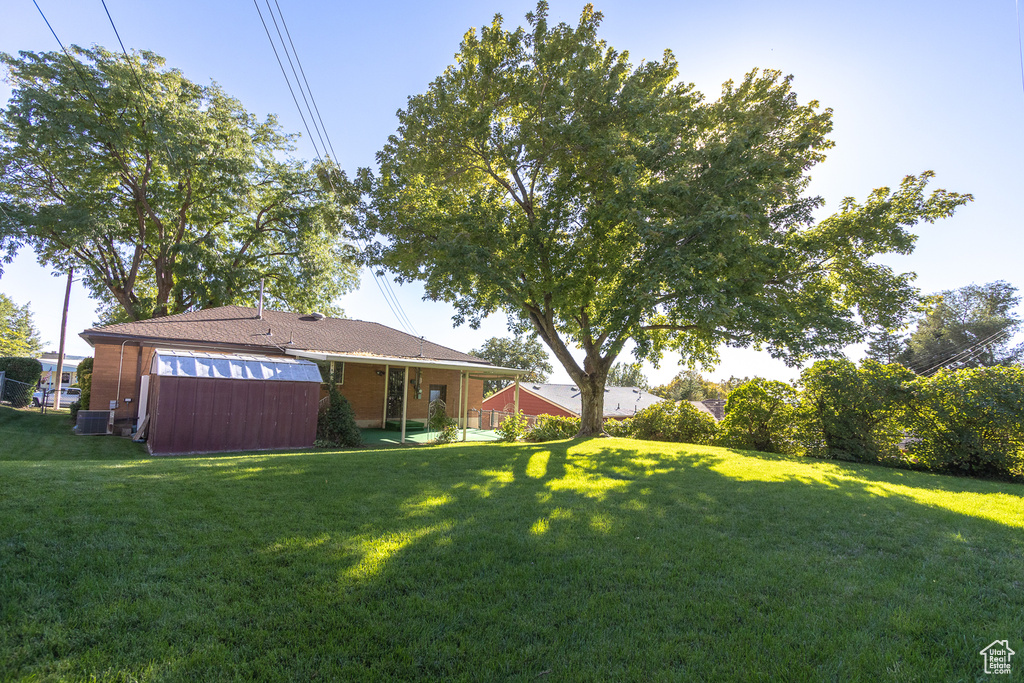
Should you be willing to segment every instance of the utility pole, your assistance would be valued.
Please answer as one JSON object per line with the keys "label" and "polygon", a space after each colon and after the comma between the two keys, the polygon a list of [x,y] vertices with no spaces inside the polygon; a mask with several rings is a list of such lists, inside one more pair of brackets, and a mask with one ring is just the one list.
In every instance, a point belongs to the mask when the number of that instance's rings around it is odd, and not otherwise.
{"label": "utility pole", "polygon": [[73,268],[70,268],[68,273],[66,291],[64,302],[57,366],[56,389],[54,397],[53,408],[57,410],[60,406],[62,376],[64,361],[64,354],[66,335],[66,329],[73,274]]}

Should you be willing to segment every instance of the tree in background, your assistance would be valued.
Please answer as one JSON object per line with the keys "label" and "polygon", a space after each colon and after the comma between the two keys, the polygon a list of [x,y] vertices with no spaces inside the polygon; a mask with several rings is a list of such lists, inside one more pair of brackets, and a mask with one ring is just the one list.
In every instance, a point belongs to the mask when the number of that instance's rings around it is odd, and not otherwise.
{"label": "tree in background", "polygon": [[646,390],[648,389],[648,381],[642,370],[641,363],[616,363],[609,370],[606,382],[608,386],[623,387],[635,387]]}
{"label": "tree in background", "polygon": [[727,380],[716,382],[704,378],[702,374],[694,370],[682,370],[667,384],[658,386],[651,389],[651,393],[668,400],[675,401],[683,400],[692,401],[698,401],[727,398],[728,394],[737,387],[750,381],[749,377],[740,378],[732,376]]}
{"label": "tree in background", "polygon": [[273,116],[261,122],[215,85],[193,84],[177,70],[163,68],[164,59],[148,51],[133,53],[131,58],[99,48],[72,48],[74,58],[58,52],[1,54],[14,93],[0,117],[0,244],[9,259],[22,245],[33,248],[41,264],[65,272],[73,266],[99,302],[106,321],[141,319],[231,303],[252,303],[262,278],[266,280],[266,299],[271,306],[338,313],[332,302],[356,284],[357,270],[343,232],[358,198],[343,173],[330,163],[309,166],[287,157],[292,137],[282,134]]}
{"label": "tree in background", "polygon": [[1020,302],[1016,286],[1004,281],[996,281],[983,285],[972,284],[955,290],[944,291],[934,297],[934,302],[918,320],[916,328],[906,341],[904,350],[898,357],[899,361],[919,374],[930,375],[942,368],[988,367],[1010,365],[1024,358],[1024,344],[1011,348],[1012,336],[1022,325],[1014,310]]}
{"label": "tree in background", "polygon": [[906,337],[900,333],[880,328],[870,331],[866,357],[883,364],[890,364],[898,361],[906,348]]}
{"label": "tree in background", "polygon": [[33,323],[31,310],[29,304],[22,306],[16,305],[12,299],[6,295],[0,293],[0,356],[7,357],[19,357],[34,358],[39,356],[42,350],[42,344],[39,333]]}
{"label": "tree in background", "polygon": [[[553,371],[546,352],[535,336],[518,336],[516,337],[493,337],[485,341],[481,348],[470,351],[471,354],[484,359],[498,366],[522,369],[528,371],[523,381],[542,383],[546,381]],[[499,390],[507,383],[503,380],[484,380],[484,395],[487,396]]]}
{"label": "tree in background", "polygon": [[[847,197],[835,215],[815,222],[822,199],[805,195],[812,168],[830,147],[831,111],[796,99],[791,79],[778,72],[754,70],[737,83],[727,81],[718,100],[708,100],[680,79],[674,55],[635,65],[596,36],[602,16],[587,4],[577,26],[548,24],[546,1],[526,16],[530,29],[505,30],[499,14],[489,26],[466,33],[455,62],[399,113],[399,128],[378,155],[379,172],[360,172],[370,199],[361,235],[372,242],[366,260],[394,271],[401,281],[423,280],[427,298],[453,302],[456,322],[477,325],[487,314],[504,309],[520,330],[531,326],[581,390],[581,435],[601,434],[607,374],[627,341],[634,340],[638,360],[659,358],[667,350],[678,350],[687,363],[713,364],[720,344],[763,347],[793,364],[813,355],[832,355],[863,336],[866,326],[894,326],[916,298],[910,275],[898,274],[871,258],[881,253],[910,253],[916,238],[907,228],[947,216],[972,197],[938,190],[925,195],[931,172],[905,178],[898,190],[876,189],[862,205]],[[582,364],[572,356],[571,345],[583,350]]]}

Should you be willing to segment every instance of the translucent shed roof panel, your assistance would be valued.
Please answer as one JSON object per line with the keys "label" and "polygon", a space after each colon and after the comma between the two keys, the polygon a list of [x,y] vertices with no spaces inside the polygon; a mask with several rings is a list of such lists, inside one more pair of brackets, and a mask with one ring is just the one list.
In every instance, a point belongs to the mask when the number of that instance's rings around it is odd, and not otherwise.
{"label": "translucent shed roof panel", "polygon": [[172,349],[157,349],[154,355],[151,372],[160,376],[306,382],[320,383],[322,379],[317,365],[309,361],[283,357],[243,354],[222,354]]}

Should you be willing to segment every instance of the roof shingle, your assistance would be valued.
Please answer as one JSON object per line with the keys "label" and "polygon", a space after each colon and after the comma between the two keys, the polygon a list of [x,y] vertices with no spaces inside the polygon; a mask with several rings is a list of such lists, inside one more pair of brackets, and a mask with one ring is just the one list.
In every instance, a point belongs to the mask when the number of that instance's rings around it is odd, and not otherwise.
{"label": "roof shingle", "polygon": [[333,353],[470,362],[490,365],[487,361],[373,322],[325,317],[320,320],[311,315],[264,309],[262,319],[258,317],[256,309],[242,306],[225,306],[141,321],[123,323],[87,329],[79,335],[91,344],[104,338],[133,339],[167,343],[210,345],[252,348],[275,354],[290,349]]}

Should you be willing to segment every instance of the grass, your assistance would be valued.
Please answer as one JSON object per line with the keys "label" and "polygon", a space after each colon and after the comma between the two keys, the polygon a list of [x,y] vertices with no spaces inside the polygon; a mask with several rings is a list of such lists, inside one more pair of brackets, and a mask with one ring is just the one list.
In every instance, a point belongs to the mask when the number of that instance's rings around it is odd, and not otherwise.
{"label": "grass", "polygon": [[[64,418],[2,408],[0,412],[0,679],[201,680],[775,680],[974,680],[983,677],[980,650],[997,638],[1024,652],[1024,486],[887,469],[744,453],[715,448],[608,439],[517,445],[499,444],[153,459],[127,440],[69,436]],[[1020,680],[1024,662],[1014,662],[1012,680]]]}

